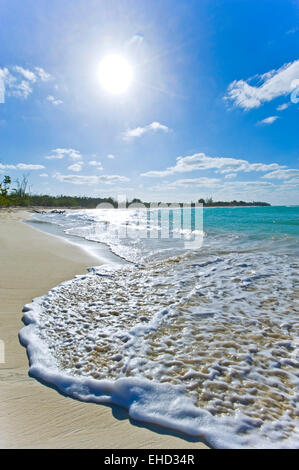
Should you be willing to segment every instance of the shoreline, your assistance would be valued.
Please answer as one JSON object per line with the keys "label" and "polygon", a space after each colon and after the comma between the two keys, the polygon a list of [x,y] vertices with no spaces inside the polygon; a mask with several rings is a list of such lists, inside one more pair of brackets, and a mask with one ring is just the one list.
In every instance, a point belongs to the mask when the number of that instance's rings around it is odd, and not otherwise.
{"label": "shoreline", "polygon": [[5,363],[0,363],[0,448],[77,448],[118,449],[192,449],[208,448],[205,444],[181,434],[158,427],[134,422],[128,418],[128,413],[123,409],[116,406],[107,406],[81,402],[62,395],[55,390],[42,384],[28,375],[29,366],[25,348],[19,343],[18,334],[23,327],[22,318],[23,305],[30,303],[32,299],[43,295],[62,282],[86,272],[88,267],[100,264],[99,258],[91,255],[82,247],[34,228],[23,222],[31,214],[25,209],[14,209],[0,210],[0,243],[1,257],[0,286],[0,338],[5,344]]}

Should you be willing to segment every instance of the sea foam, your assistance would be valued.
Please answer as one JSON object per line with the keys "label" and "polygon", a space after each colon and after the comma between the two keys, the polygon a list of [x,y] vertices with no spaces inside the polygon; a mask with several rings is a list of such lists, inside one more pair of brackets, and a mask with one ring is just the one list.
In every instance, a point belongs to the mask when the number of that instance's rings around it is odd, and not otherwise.
{"label": "sea foam", "polygon": [[296,342],[299,328],[294,287],[298,268],[291,258],[285,255],[253,253],[221,253],[217,256],[203,255],[191,251],[178,256],[149,262],[144,265],[106,266],[91,269],[89,274],[63,283],[24,307],[24,321],[26,325],[20,333],[20,340],[27,349],[30,362],[30,374],[74,398],[97,403],[111,403],[126,407],[132,419],[160,425],[202,439],[212,446],[222,448],[298,448],[298,347]]}

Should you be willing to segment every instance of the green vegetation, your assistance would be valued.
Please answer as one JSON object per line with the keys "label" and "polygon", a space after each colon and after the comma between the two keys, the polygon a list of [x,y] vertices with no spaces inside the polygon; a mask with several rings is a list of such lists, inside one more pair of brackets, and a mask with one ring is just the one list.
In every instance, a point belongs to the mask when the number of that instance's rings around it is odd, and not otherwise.
{"label": "green vegetation", "polygon": [[0,207],[15,206],[33,206],[57,208],[57,207],[72,208],[95,208],[99,204],[111,204],[115,207],[117,207],[117,203],[112,197],[106,198],[76,197],[62,195],[58,196],[42,195],[33,195],[29,193],[28,177],[23,174],[22,180],[18,179],[14,182],[16,186],[15,188],[11,189],[12,181],[9,176],[4,176],[3,180],[0,183]]}
{"label": "green vegetation", "polygon": [[234,200],[229,202],[221,201],[213,201],[212,197],[205,199],[200,199],[199,198],[198,203],[202,203],[204,207],[220,207],[246,206],[271,206],[271,204],[264,202],[253,201],[253,202],[238,201]]}
{"label": "green vegetation", "polygon": [[11,185],[11,180],[9,176],[5,176],[1,183],[0,184],[0,206],[6,206],[10,204],[8,194],[8,190],[10,183]]}
{"label": "green vegetation", "polygon": [[22,179],[23,180],[18,179],[15,181],[16,187],[12,189],[10,188],[12,181],[9,176],[4,176],[3,180],[0,183],[0,207],[15,206],[29,206],[31,203],[29,194],[27,193],[28,185],[28,178],[25,174]]}
{"label": "green vegetation", "polygon": [[[23,175],[22,180],[18,179],[15,181],[16,187],[11,190],[12,179],[8,176],[4,176],[3,180],[0,183],[0,207],[15,206],[30,206],[58,208],[95,208],[100,204],[105,203],[117,207],[117,201],[110,197],[106,198],[79,197],[62,195],[58,196],[42,195],[33,195],[29,194],[28,176]],[[231,206],[270,206],[270,204],[263,202],[255,202],[233,201],[229,202],[221,201],[214,202],[212,197],[205,199],[199,199],[197,203],[202,203],[204,207]],[[144,204],[148,208],[150,204],[135,198],[127,204],[138,203]]]}

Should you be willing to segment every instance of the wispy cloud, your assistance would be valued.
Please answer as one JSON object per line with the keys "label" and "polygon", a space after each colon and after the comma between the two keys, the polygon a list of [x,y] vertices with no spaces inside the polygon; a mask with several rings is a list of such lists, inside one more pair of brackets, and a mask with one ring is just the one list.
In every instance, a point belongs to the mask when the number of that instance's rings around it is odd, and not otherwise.
{"label": "wispy cloud", "polygon": [[292,28],[286,32],[287,35],[291,34],[295,34],[299,29],[298,27],[294,27]]}
{"label": "wispy cloud", "polygon": [[24,78],[29,81],[36,82],[37,80],[37,78],[34,72],[31,71],[20,66],[14,66],[13,69],[16,72],[22,75],[23,75]]}
{"label": "wispy cloud", "polygon": [[1,164],[0,162],[0,169],[5,170],[3,169],[16,170],[32,170],[32,171],[36,170],[40,170],[46,168],[42,165],[38,165],[30,164],[19,163],[15,165],[7,164]]}
{"label": "wispy cloud", "polygon": [[99,176],[95,175],[64,175],[60,173],[55,173],[53,177],[61,182],[69,183],[77,185],[96,185],[100,183],[110,185],[116,183],[122,183],[130,181],[130,179],[124,176],[116,175],[103,175]]}
{"label": "wispy cloud", "polygon": [[54,105],[57,106],[63,104],[63,101],[54,97],[55,96],[49,95],[46,99]]}
{"label": "wispy cloud", "polygon": [[248,161],[234,158],[216,157],[212,157],[208,156],[203,153],[200,153],[189,156],[177,158],[175,166],[169,167],[165,170],[159,171],[150,171],[142,174],[141,176],[152,177],[164,177],[168,175],[172,175],[178,173],[191,172],[197,170],[213,170],[219,173],[226,174],[231,173],[256,171],[259,172],[265,172],[286,167],[275,163],[268,164],[258,163],[249,163]]}
{"label": "wispy cloud", "polygon": [[230,173],[225,175],[225,179],[231,179],[236,177],[237,175],[237,173]]}
{"label": "wispy cloud", "polygon": [[75,172],[80,172],[82,170],[83,166],[83,162],[77,162],[79,163],[74,163],[74,164],[69,166],[68,169],[69,170]]}
{"label": "wispy cloud", "polygon": [[282,111],[287,109],[290,105],[290,103],[284,103],[282,104],[278,106],[277,106],[276,110],[278,111]]}
{"label": "wispy cloud", "polygon": [[299,169],[281,169],[266,174],[262,177],[268,179],[280,179],[278,180],[284,179],[282,180],[290,179],[294,177],[299,177]]}
{"label": "wispy cloud", "polygon": [[109,159],[115,159],[115,155],[111,154],[108,154],[107,157]]}
{"label": "wispy cloud", "polygon": [[62,182],[71,183],[77,185],[94,185],[98,184],[98,178],[97,176],[93,176],[73,175],[63,175],[59,173],[55,173],[53,177],[59,181]]}
{"label": "wispy cloud", "polygon": [[94,160],[90,161],[87,163],[92,166],[97,168],[99,170],[103,170],[103,167],[101,162]]}
{"label": "wispy cloud", "polygon": [[137,127],[133,129],[129,129],[122,134],[123,140],[128,141],[138,138],[145,134],[152,132],[162,131],[165,132],[169,132],[170,129],[165,125],[162,124],[158,122],[152,122],[152,123],[143,127]]}
{"label": "wispy cloud", "polygon": [[98,178],[99,182],[107,184],[111,184],[119,182],[129,182],[130,180],[130,178],[124,176],[116,175],[100,175],[102,176],[98,176]]}
{"label": "wispy cloud", "polygon": [[[195,178],[193,179],[179,180],[172,182],[164,181],[150,189],[157,195],[161,193],[161,197],[165,197],[169,200],[171,192],[173,193],[172,200],[174,196],[177,200],[179,199],[196,200],[202,197],[206,198],[212,195],[214,200],[221,200],[226,201],[235,199],[248,201],[259,200],[269,201],[271,198],[281,200],[281,194],[277,194],[282,190],[282,186],[268,181],[229,181],[225,182],[207,178],[201,181],[201,178]],[[290,190],[296,189],[294,185],[290,186]]]}
{"label": "wispy cloud", "polygon": [[279,117],[277,116],[270,116],[260,121],[258,121],[258,124],[261,125],[270,125],[274,123],[278,118],[279,120]]}
{"label": "wispy cloud", "polygon": [[253,191],[257,191],[259,189],[265,190],[266,189],[274,188],[275,186],[273,183],[264,181],[240,181],[226,182],[225,187],[220,179],[208,178],[192,178],[188,179],[183,179],[172,182],[165,181],[161,184],[151,189],[163,191],[171,190],[175,190],[179,188],[202,189],[227,191],[228,190]]}
{"label": "wispy cloud", "polygon": [[42,81],[47,81],[51,80],[52,76],[43,69],[44,68],[39,67],[35,67],[35,69],[36,73],[41,80]]}
{"label": "wispy cloud", "polygon": [[229,86],[225,99],[233,102],[235,106],[237,106],[247,110],[260,107],[263,103],[271,101],[280,96],[284,96],[290,94],[296,87],[293,81],[299,78],[299,60],[284,64],[280,69],[270,71],[265,74],[253,78],[257,78],[263,83],[258,86],[249,85],[252,80],[253,79],[233,81]]}
{"label": "wispy cloud", "polygon": [[0,102],[2,105],[5,101],[5,82],[6,76],[8,72],[8,70],[6,69],[1,69],[0,67]]}
{"label": "wispy cloud", "polygon": [[167,188],[168,189],[189,188],[207,187],[218,186],[220,179],[218,178],[210,178],[202,177],[200,178],[180,179],[173,182],[166,182],[168,181],[163,182],[162,186]]}
{"label": "wispy cloud", "polygon": [[46,156],[45,159],[51,160],[56,159],[62,159],[66,157],[68,157],[73,160],[82,160],[83,157],[79,151],[74,149],[60,148],[58,148],[51,151],[51,155]]}

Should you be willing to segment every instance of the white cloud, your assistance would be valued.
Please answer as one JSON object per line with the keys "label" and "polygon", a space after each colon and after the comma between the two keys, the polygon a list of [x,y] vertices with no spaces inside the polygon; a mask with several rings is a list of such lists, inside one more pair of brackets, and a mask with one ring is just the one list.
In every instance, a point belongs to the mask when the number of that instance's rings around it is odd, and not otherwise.
{"label": "white cloud", "polygon": [[281,180],[282,179],[284,180],[289,179],[295,177],[299,177],[299,169],[281,169],[266,174],[262,177],[268,179],[277,179]]}
{"label": "white cloud", "polygon": [[96,185],[101,183],[108,184],[127,182],[131,180],[126,177],[118,175],[103,175],[99,176],[95,175],[90,176],[78,175],[63,175],[59,173],[55,173],[54,178],[61,182],[71,183],[78,185]]}
{"label": "white cloud", "polygon": [[83,162],[77,162],[79,163],[74,163],[74,164],[69,166],[68,168],[70,171],[79,172],[82,170],[83,166]]}
{"label": "white cloud", "polygon": [[[165,181],[158,185],[151,188],[151,190],[157,193],[160,192],[162,193],[172,191],[176,192],[177,197],[183,196],[189,194],[192,199],[199,197],[205,197],[213,195],[213,200],[229,200],[238,199],[247,200],[247,201],[268,199],[274,190],[278,189],[280,187],[270,182],[262,181],[236,181],[223,183],[221,180],[210,178],[195,178],[193,179],[179,180],[172,182]],[[179,192],[180,188],[182,189],[182,193]]]}
{"label": "white cloud", "polygon": [[2,69],[0,67],[0,103],[4,103],[5,101],[5,80],[7,76],[8,72],[8,71],[6,68]]}
{"label": "white cloud", "polygon": [[33,83],[37,81],[37,78],[35,74],[31,71],[20,66],[15,66],[14,65],[13,70],[22,75],[23,75],[23,77],[29,81],[32,81]]}
{"label": "white cloud", "polygon": [[35,70],[37,74],[41,80],[42,81],[48,81],[53,77],[48,73],[43,69],[44,68],[39,67],[35,67]]}
{"label": "white cloud", "polygon": [[175,166],[167,168],[166,170],[158,171],[150,171],[142,174],[141,176],[152,177],[162,177],[178,173],[189,172],[197,170],[216,170],[216,172],[224,174],[228,173],[244,171],[244,172],[257,171],[263,172],[280,169],[286,167],[274,163],[270,164],[254,163],[250,163],[247,161],[233,158],[215,157],[206,156],[204,153],[200,153],[184,157],[178,157]]}
{"label": "white cloud", "polygon": [[54,150],[54,153],[61,155],[68,156],[70,159],[75,160],[81,160],[82,158],[82,156],[80,152],[74,149],[72,149],[58,148]]}
{"label": "white cloud", "polygon": [[65,155],[60,153],[54,153],[54,154],[46,156],[45,159],[51,160],[58,159],[63,159]]}
{"label": "white cloud", "polygon": [[142,136],[143,135],[150,132],[155,132],[159,130],[166,132],[168,132],[170,129],[166,126],[158,122],[152,122],[152,123],[144,127],[138,127],[133,129],[129,129],[122,134],[123,140],[129,141]]}
{"label": "white cloud", "polygon": [[233,182],[229,182],[227,187],[236,188],[236,189],[240,187],[252,189],[254,189],[256,190],[260,188],[262,189],[269,188],[273,188],[274,186],[275,185],[269,182],[259,181],[235,181]]}
{"label": "white cloud", "polygon": [[278,106],[277,106],[276,110],[278,111],[282,111],[287,109],[290,105],[290,103],[284,103],[282,104]]}
{"label": "white cloud", "polygon": [[48,176],[48,174],[46,173],[41,173],[43,174],[38,175],[43,178],[47,178]]}
{"label": "white cloud", "polygon": [[211,179],[210,184],[208,180],[200,182],[200,178],[196,178],[187,180],[179,180],[172,182],[166,181],[162,181],[157,185],[150,188],[156,200],[177,201],[182,201],[190,202],[190,200],[197,200],[202,197],[205,198],[212,196],[215,201],[224,201],[241,200],[250,202],[255,201],[264,201],[279,205],[284,204],[297,204],[299,195],[299,177],[288,180],[274,181],[268,181],[260,179],[252,181],[233,181],[221,180],[218,182]]}
{"label": "white cloud", "polygon": [[13,78],[12,76],[9,82],[9,90],[8,95],[22,98],[27,99],[30,94],[31,94],[33,90],[29,82],[25,80],[18,82]]}
{"label": "white cloud", "polygon": [[46,168],[42,165],[40,165],[28,164],[21,163],[14,165],[7,164],[5,165],[0,163],[0,169],[20,170],[40,170]]}
{"label": "white cloud", "polygon": [[61,182],[72,183],[72,184],[81,185],[95,185],[99,182],[97,176],[93,176],[73,175],[63,175],[59,173],[54,173],[54,178]]}
{"label": "white cloud", "polygon": [[225,179],[231,179],[236,177],[237,175],[237,173],[230,173],[225,175]]}
{"label": "white cloud", "polygon": [[82,160],[83,157],[82,156],[80,152],[74,149],[58,148],[53,150],[52,149],[51,155],[45,157],[45,158],[50,160],[55,159],[63,159],[64,157],[68,157],[72,159],[73,160]]}
{"label": "white cloud", "polygon": [[259,86],[253,86],[248,83],[252,80],[251,79],[234,81],[229,85],[227,94],[225,98],[234,102],[235,105],[247,110],[260,107],[263,103],[271,101],[280,96],[284,96],[290,94],[295,88],[294,80],[298,79],[299,75],[299,60],[295,60],[295,61],[285,64],[280,68],[269,72],[258,77],[263,83]]}
{"label": "white cloud", "polygon": [[115,159],[115,156],[112,154],[108,154],[107,157],[109,159]]}
{"label": "white cloud", "polygon": [[54,105],[57,106],[64,103],[63,102],[63,101],[58,99],[51,95],[48,95],[46,99]]}
{"label": "white cloud", "polygon": [[276,121],[279,117],[277,116],[270,116],[260,121],[258,121],[258,124],[263,125],[263,124],[268,125],[270,125]]}
{"label": "white cloud", "polygon": [[0,69],[0,103],[5,103],[5,95],[10,96],[18,97],[26,99],[31,94],[33,90],[32,86],[40,81],[44,81],[48,80],[52,77],[40,67],[35,67],[35,72],[31,70],[23,68],[22,66],[16,65],[11,68],[11,71],[7,68]]}
{"label": "white cloud", "polygon": [[95,167],[99,170],[103,170],[102,163],[98,161],[94,160],[93,161],[89,161],[88,164]]}
{"label": "white cloud", "polygon": [[[297,178],[293,178],[289,180],[284,181],[282,187],[282,188],[286,190],[291,189],[298,189],[299,185],[299,175]],[[297,203],[296,204],[297,206]]]}
{"label": "white cloud", "polygon": [[116,175],[100,175],[102,176],[98,176],[99,183],[100,182],[107,184],[110,184],[118,182],[129,182],[130,180],[131,179],[124,176]]}
{"label": "white cloud", "polygon": [[26,164],[21,163],[17,165],[17,168],[21,170],[38,170],[46,168],[42,165],[38,165]]}
{"label": "white cloud", "polygon": [[162,183],[162,187],[165,187],[164,186],[168,189],[186,188],[205,187],[211,187],[219,184],[220,180],[221,179],[215,178],[207,178],[203,177],[201,178],[197,178],[183,179],[177,180],[173,182],[168,182],[166,181]]}

